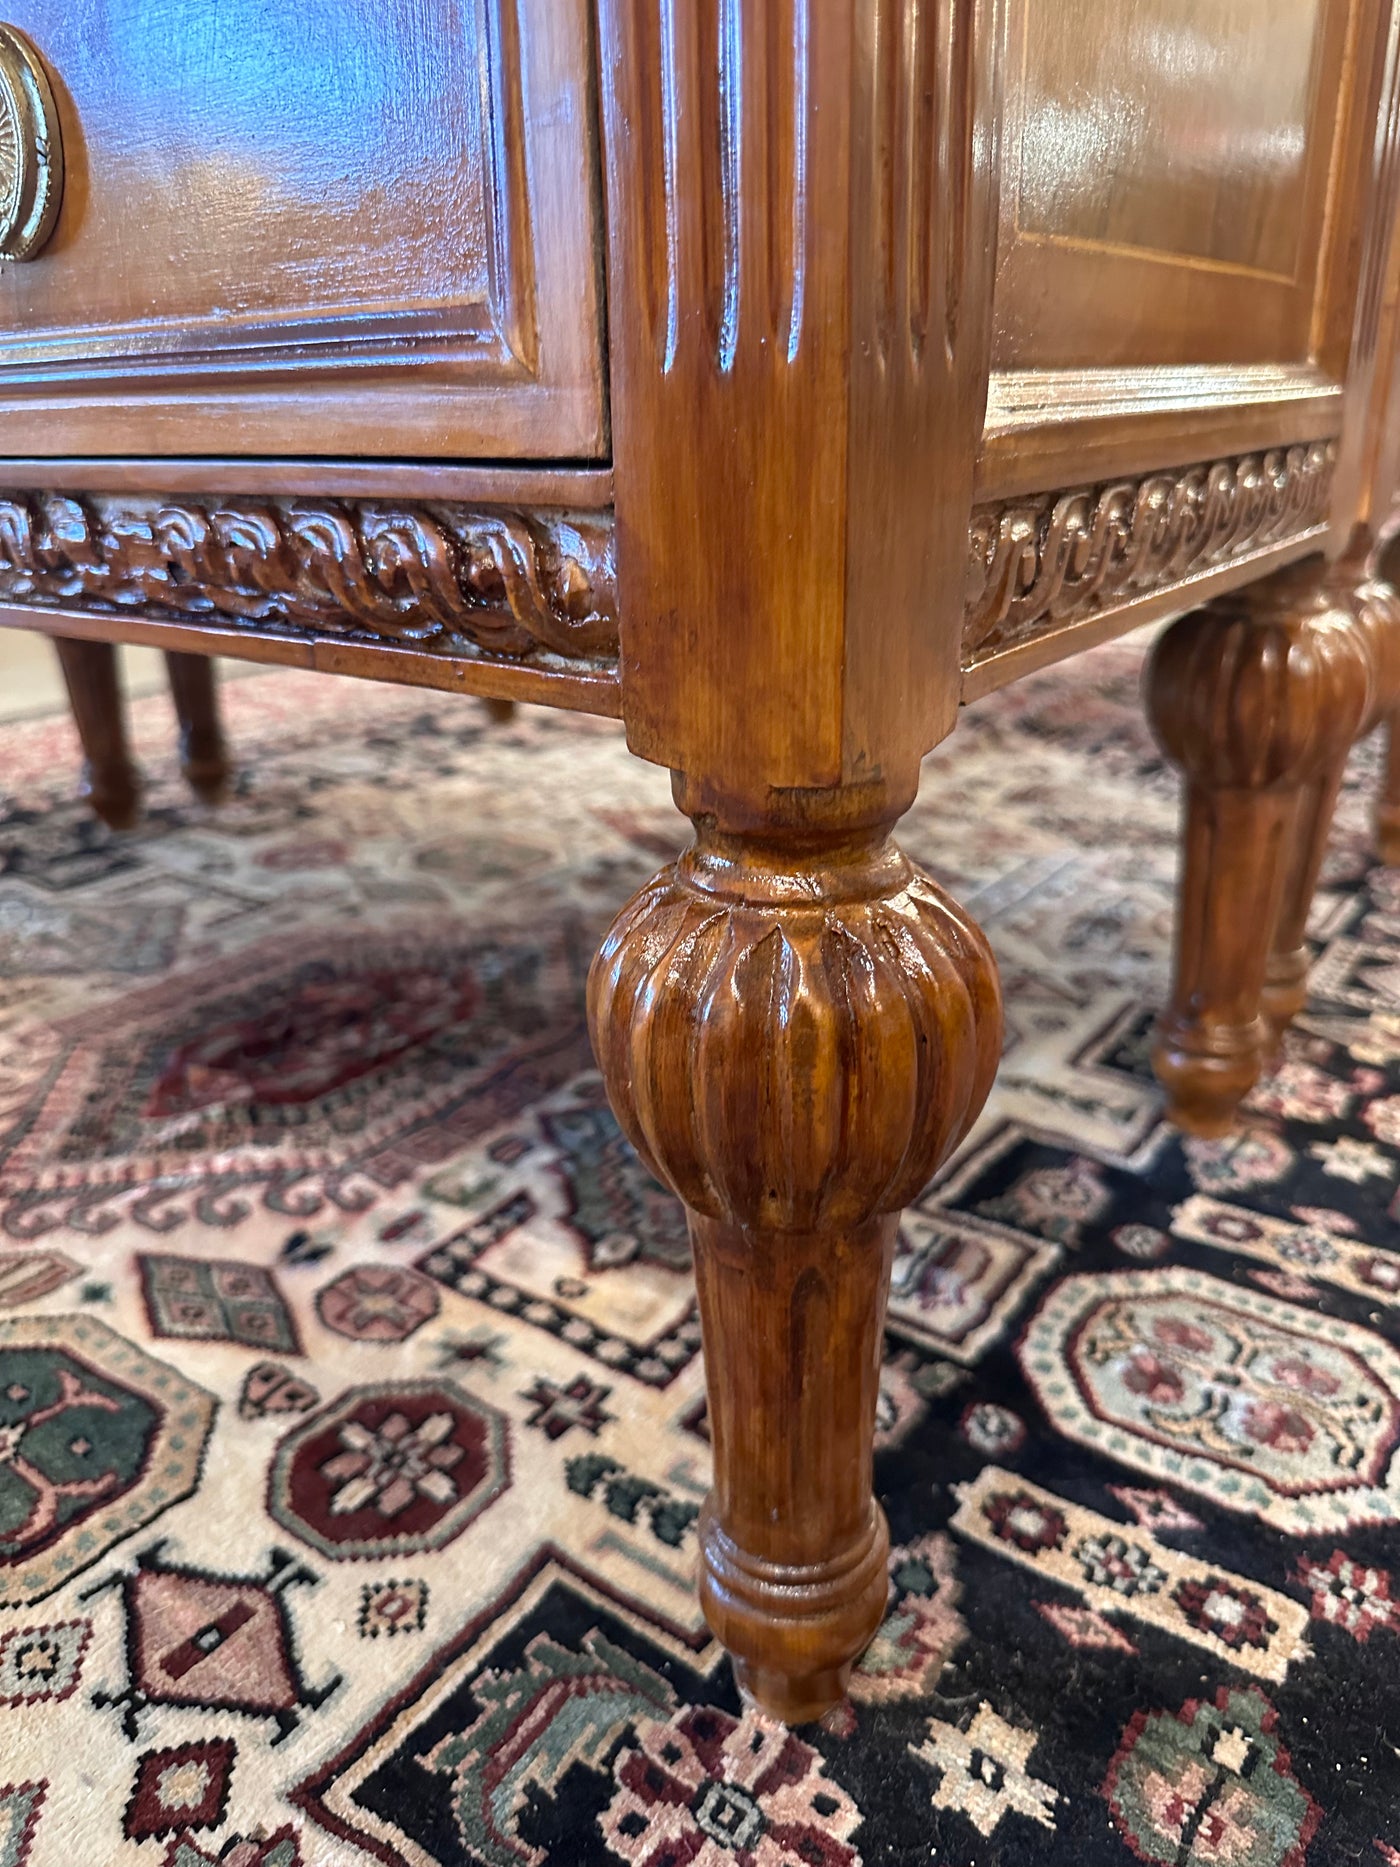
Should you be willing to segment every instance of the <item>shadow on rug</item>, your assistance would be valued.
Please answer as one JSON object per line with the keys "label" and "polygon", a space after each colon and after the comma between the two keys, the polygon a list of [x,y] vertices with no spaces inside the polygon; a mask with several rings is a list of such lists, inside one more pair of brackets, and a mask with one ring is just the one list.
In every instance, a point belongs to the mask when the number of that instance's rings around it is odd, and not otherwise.
{"label": "shadow on rug", "polygon": [[693,1603],[694,1536],[709,1450],[683,1217],[620,1140],[593,1071],[582,1015],[586,965],[615,908],[682,840],[665,775],[628,759],[615,726],[532,711],[504,729],[463,701],[280,673],[229,687],[225,706],[245,777],[216,814],[185,800],[161,701],[136,710],[153,808],[140,833],[113,840],[69,796],[78,754],[66,721],[27,722],[0,737],[0,1867],[326,1867],[374,1860],[416,1867],[867,1867],[1400,1865],[1400,1205],[1400,875],[1365,869],[1370,747],[1357,754],[1314,923],[1321,950],[1311,1008],[1233,1141],[1192,1144],[1162,1126],[1144,1051],[1167,971],[1177,798],[1139,714],[1140,644],[1120,645],[1028,681],[965,716],[900,837],[985,925],[1003,967],[1010,1031],[999,1087],[972,1141],[906,1217],[890,1315],[876,1477],[894,1532],[890,1614],[836,1715],[792,1734],[745,1714]]}

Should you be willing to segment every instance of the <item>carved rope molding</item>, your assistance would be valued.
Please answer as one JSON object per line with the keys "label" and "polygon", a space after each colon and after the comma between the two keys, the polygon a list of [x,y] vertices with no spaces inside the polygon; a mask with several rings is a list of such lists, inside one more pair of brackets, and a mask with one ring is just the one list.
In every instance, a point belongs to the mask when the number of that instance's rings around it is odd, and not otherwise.
{"label": "carved rope molding", "polygon": [[447,504],[261,499],[201,503],[123,496],[0,495],[0,601],[91,610],[166,612],[186,620],[220,619],[263,633],[317,634],[445,654],[473,653],[517,661],[560,658],[590,665],[617,663],[618,637],[611,515],[470,508]]}
{"label": "carved rope molding", "polygon": [[[26,492],[0,495],[0,602],[116,613],[149,612],[238,624],[255,633],[331,635],[366,643],[513,661],[616,668],[619,654],[613,515],[423,503],[284,499],[195,501],[121,495],[66,496]],[[963,645],[964,665],[1302,535],[1326,522],[1336,454],[1329,440],[978,509],[971,521]]]}
{"label": "carved rope molding", "polygon": [[972,518],[963,641],[964,666],[1044,632],[1059,630],[1115,606],[1231,563],[1319,527],[1327,518],[1337,451],[1335,442],[1326,440],[1063,493],[1054,492],[976,510]]}

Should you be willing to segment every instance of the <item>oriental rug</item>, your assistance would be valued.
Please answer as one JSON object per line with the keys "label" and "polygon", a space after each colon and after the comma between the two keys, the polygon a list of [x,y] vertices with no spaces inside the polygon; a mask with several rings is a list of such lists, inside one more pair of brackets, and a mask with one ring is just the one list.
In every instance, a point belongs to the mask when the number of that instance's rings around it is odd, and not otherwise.
{"label": "oriental rug", "polygon": [[994,1099],[968,1145],[906,1215],[896,1267],[879,1420],[877,1483],[893,1528],[889,1617],[825,1725],[786,1731],[745,1710],[694,1605],[695,1526],[709,1459],[699,1340],[681,1210],[642,1170],[609,1116],[582,1023],[585,970],[612,912],[683,840],[664,774],[629,759],[615,725],[528,710],[502,726],[471,702],[287,673],[231,684],[224,703],[241,770],[235,796],[211,812],[181,790],[163,701],[135,709],[151,808],[137,833],[113,838],[73,798],[73,733],[58,716],[7,727],[0,739],[0,1867],[895,1867],[1400,1866],[1400,876],[1368,865],[1374,747],[1355,757],[1313,926],[1320,953],[1311,1006],[1231,1141],[1191,1143],[1163,1124],[1145,1052],[1168,966],[1178,795],[1140,716],[1141,642],[1104,649],[973,708],[937,755],[900,837],[988,929],[1004,974],[1009,1041]]}

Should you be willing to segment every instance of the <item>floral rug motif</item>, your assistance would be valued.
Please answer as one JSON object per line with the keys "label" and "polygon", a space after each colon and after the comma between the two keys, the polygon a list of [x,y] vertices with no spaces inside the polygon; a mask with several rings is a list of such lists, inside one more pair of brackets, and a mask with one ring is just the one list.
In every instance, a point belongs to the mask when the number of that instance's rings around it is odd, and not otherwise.
{"label": "floral rug motif", "polygon": [[1400,1867],[1400,876],[1369,865],[1366,823],[1377,749],[1357,750],[1315,916],[1315,992],[1283,1059],[1227,1142],[1191,1143],[1162,1124],[1146,1052],[1169,961],[1177,795],[1140,714],[1140,640],[1035,677],[969,711],[935,756],[900,838],[986,927],[1004,972],[1009,1040],[994,1098],[969,1143],[905,1216],[897,1253],[878,1421],[877,1486],[891,1521],[890,1608],[843,1705],[820,1726],[787,1731],[746,1710],[694,1604],[695,1533],[710,1451],[683,1215],[633,1156],[608,1113],[582,1021],[586,967],[615,909],[685,838],[664,774],[630,759],[615,725],[527,709],[505,727],[462,699],[279,672],[228,686],[224,704],[243,773],[231,802],[211,812],[182,791],[164,701],[134,710],[151,809],[139,832],[113,838],[71,796],[78,754],[66,719],[26,721],[0,736],[0,1867],[1132,1867]]}

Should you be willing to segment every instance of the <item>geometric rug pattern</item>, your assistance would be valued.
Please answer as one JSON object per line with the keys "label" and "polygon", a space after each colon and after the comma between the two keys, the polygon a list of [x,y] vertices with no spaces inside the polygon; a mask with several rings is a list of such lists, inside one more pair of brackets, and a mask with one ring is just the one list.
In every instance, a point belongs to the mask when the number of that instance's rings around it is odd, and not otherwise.
{"label": "geometric rug pattern", "polygon": [[710,1461],[697,1316],[681,1209],[644,1171],[608,1113],[582,1021],[586,967],[616,907],[685,840],[665,775],[628,757],[615,724],[527,709],[504,727],[464,700],[283,672],[229,685],[224,702],[242,773],[229,804],[210,812],[182,790],[164,701],[134,709],[150,809],[138,832],[113,838],[70,795],[79,755],[63,717],[6,727],[0,764],[0,1867],[861,1867],[1400,1866],[1400,876],[1369,865],[1366,824],[1377,749],[1355,755],[1316,908],[1314,997],[1234,1137],[1198,1144],[1165,1126],[1145,1054],[1168,971],[1178,795],[1144,728],[1140,640],[1104,648],[971,708],[928,769],[900,839],[987,928],[1007,991],[1007,1053],[985,1117],[900,1228],[882,1378],[875,1482],[892,1524],[889,1610],[843,1705],[820,1726],[786,1730],[747,1710],[693,1600],[696,1526]]}

